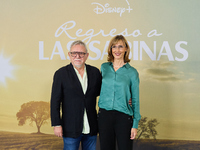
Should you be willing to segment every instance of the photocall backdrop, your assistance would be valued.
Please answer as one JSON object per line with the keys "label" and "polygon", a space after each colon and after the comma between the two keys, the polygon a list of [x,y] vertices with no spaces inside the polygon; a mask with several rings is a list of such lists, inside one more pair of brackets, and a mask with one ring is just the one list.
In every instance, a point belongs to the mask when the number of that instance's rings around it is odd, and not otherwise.
{"label": "photocall backdrop", "polygon": [[[19,111],[22,104],[32,101],[42,101],[49,102],[54,72],[59,68],[69,63],[68,51],[71,43],[76,40],[81,40],[86,43],[89,51],[89,57],[86,63],[96,66],[100,69],[101,64],[107,61],[107,47],[112,37],[116,35],[121,34],[125,36],[129,43],[131,48],[130,58],[131,60],[130,64],[138,70],[140,77],[140,101],[141,115],[145,117],[157,119],[159,123],[156,127],[158,134],[156,139],[200,140],[200,113],[199,109],[200,103],[200,64],[200,41],[200,22],[199,17],[200,13],[199,9],[200,1],[196,0],[191,1],[181,0],[116,0],[80,0],[72,1],[62,0],[58,1],[50,0],[35,1],[27,0],[1,0],[0,3],[0,108],[0,131],[27,133],[37,132],[34,123],[31,127],[28,122],[23,126],[18,126],[16,114]],[[41,132],[51,134],[53,134],[53,130],[49,122],[41,127]]]}

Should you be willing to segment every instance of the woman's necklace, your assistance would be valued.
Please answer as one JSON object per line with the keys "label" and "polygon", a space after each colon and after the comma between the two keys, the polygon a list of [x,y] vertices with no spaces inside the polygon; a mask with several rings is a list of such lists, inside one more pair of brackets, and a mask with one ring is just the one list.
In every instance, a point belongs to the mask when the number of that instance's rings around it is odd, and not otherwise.
{"label": "woman's necklace", "polygon": [[114,64],[114,68],[119,68],[123,66],[115,66]]}
{"label": "woman's necklace", "polygon": [[113,62],[113,67],[117,69],[118,68],[122,67],[125,63],[123,63],[119,65],[114,65],[114,64]]}

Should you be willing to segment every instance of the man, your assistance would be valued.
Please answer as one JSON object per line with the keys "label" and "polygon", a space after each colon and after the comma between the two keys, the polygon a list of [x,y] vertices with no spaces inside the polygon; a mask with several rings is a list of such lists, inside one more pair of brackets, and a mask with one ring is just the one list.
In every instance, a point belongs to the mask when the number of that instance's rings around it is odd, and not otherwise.
{"label": "man", "polygon": [[[70,48],[70,52],[68,53],[71,63],[66,66],[61,68],[55,72],[53,84],[52,88],[51,101],[51,117],[52,125],[54,128],[54,134],[59,137],[63,137],[64,146],[64,150],[78,150],[80,142],[83,150],[96,150],[96,141],[98,129],[97,121],[96,102],[96,97],[100,95],[101,81],[101,76],[100,71],[96,68],[92,66],[85,64],[89,54],[88,54],[86,46],[82,41],[76,41],[72,43]],[[62,116],[60,113],[60,107],[62,107]]]}

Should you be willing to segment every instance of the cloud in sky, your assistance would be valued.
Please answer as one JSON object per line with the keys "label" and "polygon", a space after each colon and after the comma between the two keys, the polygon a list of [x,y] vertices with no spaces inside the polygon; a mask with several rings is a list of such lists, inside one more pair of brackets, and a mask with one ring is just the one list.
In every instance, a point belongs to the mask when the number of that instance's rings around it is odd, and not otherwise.
{"label": "cloud in sky", "polygon": [[150,67],[149,69],[148,67],[145,71],[146,77],[147,75],[149,79],[154,79],[154,80],[166,82],[167,81],[183,81],[183,79],[181,77],[184,75],[183,72],[178,72],[178,74],[175,67],[174,67],[172,62],[153,62]]}
{"label": "cloud in sky", "polygon": [[160,81],[180,81],[182,79],[175,77],[161,77],[159,78],[153,78]]}
{"label": "cloud in sky", "polygon": [[151,68],[153,69],[148,69],[145,71],[149,74],[159,76],[172,76],[175,74],[171,71],[169,71],[165,69],[161,69],[157,68],[159,69],[155,68]]}
{"label": "cloud in sky", "polygon": [[154,62],[150,65],[154,68],[168,68],[168,67],[173,65],[173,63],[171,62]]}

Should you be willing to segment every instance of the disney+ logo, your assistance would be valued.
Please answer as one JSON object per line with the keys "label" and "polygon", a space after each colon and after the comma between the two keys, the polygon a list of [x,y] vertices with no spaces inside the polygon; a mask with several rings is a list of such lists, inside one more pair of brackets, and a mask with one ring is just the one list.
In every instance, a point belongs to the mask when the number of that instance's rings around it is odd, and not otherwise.
{"label": "disney+ logo", "polygon": [[126,0],[126,1],[128,5],[128,6],[127,8],[121,7],[111,7],[109,3],[107,3],[104,5],[101,4],[96,2],[94,2],[91,4],[96,6],[93,11],[97,14],[110,13],[116,13],[120,14],[120,17],[123,16],[121,15],[127,11],[129,14],[131,10],[134,10],[132,9],[131,9],[130,5],[128,1],[129,0]]}

